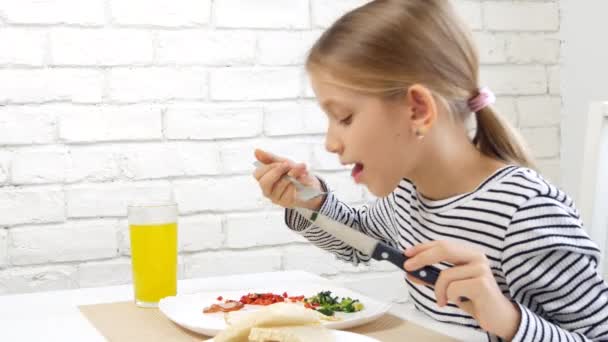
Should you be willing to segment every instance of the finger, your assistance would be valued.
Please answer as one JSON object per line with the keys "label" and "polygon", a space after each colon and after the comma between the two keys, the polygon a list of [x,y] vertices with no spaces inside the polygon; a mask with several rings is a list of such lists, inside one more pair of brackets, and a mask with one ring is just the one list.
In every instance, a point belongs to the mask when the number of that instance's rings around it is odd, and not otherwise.
{"label": "finger", "polygon": [[253,173],[254,178],[258,181],[269,171],[278,165],[275,163],[273,164],[263,164],[255,169]]}
{"label": "finger", "polygon": [[255,149],[254,154],[257,160],[264,164],[269,164],[286,160],[286,159],[275,155],[269,152],[265,151],[261,149]]}
{"label": "finger", "polygon": [[[447,296],[448,300],[456,304],[460,308],[471,315],[471,316],[475,317],[475,302],[477,294],[482,293],[479,284],[479,278],[472,278],[470,279],[462,280],[453,282],[448,286],[447,291]],[[463,298],[467,298],[467,300],[463,300]]]}
{"label": "finger", "polygon": [[447,304],[448,299],[447,292],[448,287],[454,282],[470,279],[477,277],[481,277],[485,274],[484,265],[478,263],[476,264],[470,264],[449,268],[441,271],[436,283],[435,284],[435,293],[438,306],[441,307]]}
{"label": "finger", "polygon": [[306,164],[302,163],[297,163],[299,164],[294,164],[292,168],[289,172],[288,174],[293,177],[299,180],[300,178],[308,175],[308,170],[307,172]]}
{"label": "finger", "polygon": [[271,191],[271,198],[276,201],[280,203],[281,198],[286,190],[289,186],[291,184],[287,179],[281,178],[274,186],[272,190]]}
{"label": "finger", "polygon": [[296,190],[294,186],[287,186],[285,190],[281,195],[277,202],[277,204],[279,204],[285,207],[290,207],[294,206],[295,201],[296,197]]}
{"label": "finger", "polygon": [[275,185],[281,178],[284,175],[288,172],[289,168],[286,162],[281,164],[277,164],[272,167],[272,169],[265,173],[258,181],[263,192],[266,197],[271,197],[272,192]]}
{"label": "finger", "polygon": [[428,265],[432,265],[441,262],[448,262],[456,265],[460,265],[476,261],[485,260],[485,255],[481,252],[464,244],[457,244],[444,241],[439,241],[431,247],[421,252],[407,260],[404,266],[409,271],[418,269]]}
{"label": "finger", "polygon": [[433,247],[439,242],[437,241],[431,241],[429,242],[421,243],[405,250],[405,255],[409,257],[415,256],[417,254],[423,251]]}

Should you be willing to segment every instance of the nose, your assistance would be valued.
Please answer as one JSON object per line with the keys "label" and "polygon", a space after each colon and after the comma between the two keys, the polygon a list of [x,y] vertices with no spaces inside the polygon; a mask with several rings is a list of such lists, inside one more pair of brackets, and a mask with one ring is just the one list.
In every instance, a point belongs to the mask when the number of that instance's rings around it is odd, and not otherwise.
{"label": "nose", "polygon": [[333,153],[340,155],[341,155],[343,149],[343,145],[340,141],[332,125],[329,125],[326,136],[325,141],[325,147],[328,152]]}

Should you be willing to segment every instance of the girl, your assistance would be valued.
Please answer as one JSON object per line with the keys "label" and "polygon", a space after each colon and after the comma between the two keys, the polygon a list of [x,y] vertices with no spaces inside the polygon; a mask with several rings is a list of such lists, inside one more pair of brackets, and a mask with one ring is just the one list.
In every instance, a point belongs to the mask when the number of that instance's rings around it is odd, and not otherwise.
{"label": "girl", "polygon": [[[316,210],[402,250],[410,258],[404,265],[405,270],[411,271],[433,264],[443,270],[434,288],[407,276],[406,282],[416,307],[433,318],[485,330],[491,340],[536,341],[557,341],[608,340],[608,288],[597,271],[600,252],[584,232],[579,216],[570,198],[531,169],[531,161],[517,135],[489,105],[494,99],[492,93],[478,86],[479,61],[469,33],[457,17],[448,0],[375,0],[346,14],[324,33],[311,49],[306,65],[316,97],[329,118],[326,140],[327,150],[338,155],[342,164],[353,164],[352,177],[356,183],[365,185],[378,199],[371,205],[356,209],[345,205],[331,193],[306,202],[296,200],[295,187],[282,176],[289,174],[308,184],[327,191],[327,184],[306,172],[306,167],[259,150],[255,157],[264,164],[253,173],[265,196],[286,209],[286,224],[319,247],[334,253],[344,261],[365,262],[370,258],[307,222],[290,208],[301,206]],[[465,123],[473,115],[476,122],[474,138],[470,140]]]}

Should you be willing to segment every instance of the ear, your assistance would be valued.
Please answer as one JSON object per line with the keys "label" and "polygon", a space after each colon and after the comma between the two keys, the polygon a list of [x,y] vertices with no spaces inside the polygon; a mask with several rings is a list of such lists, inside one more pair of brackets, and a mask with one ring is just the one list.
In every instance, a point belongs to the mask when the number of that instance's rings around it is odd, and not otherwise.
{"label": "ear", "polygon": [[437,106],[434,97],[429,89],[419,84],[414,84],[408,88],[406,96],[407,105],[410,109],[410,114],[411,128],[414,132],[418,131],[423,135],[430,130],[437,118]]}

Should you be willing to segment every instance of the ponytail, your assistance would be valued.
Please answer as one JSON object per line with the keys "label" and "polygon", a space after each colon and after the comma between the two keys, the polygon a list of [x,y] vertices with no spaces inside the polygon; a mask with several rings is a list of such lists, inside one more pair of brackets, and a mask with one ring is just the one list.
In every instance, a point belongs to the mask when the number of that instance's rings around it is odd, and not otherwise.
{"label": "ponytail", "polygon": [[524,167],[535,168],[533,160],[523,140],[520,135],[512,126],[512,125],[495,112],[489,105],[475,113],[477,124],[476,132],[473,141],[474,145],[485,155],[508,163],[514,163]]}

